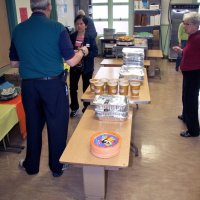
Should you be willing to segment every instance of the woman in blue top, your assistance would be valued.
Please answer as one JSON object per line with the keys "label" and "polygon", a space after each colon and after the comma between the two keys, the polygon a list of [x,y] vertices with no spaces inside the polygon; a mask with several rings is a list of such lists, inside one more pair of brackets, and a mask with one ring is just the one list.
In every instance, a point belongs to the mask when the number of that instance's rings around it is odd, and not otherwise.
{"label": "woman in blue top", "polygon": [[[86,31],[88,21],[86,17],[81,15],[78,15],[75,19],[74,21],[76,30],[70,37],[75,51],[86,45],[87,46],[89,50],[89,54],[83,58],[79,64],[77,66],[70,69],[70,89],[71,105],[70,103],[71,112],[70,117],[74,117],[77,115],[79,108],[78,97],[77,93],[78,87],[78,83],[81,75],[82,75],[83,87],[83,92],[86,92],[85,91],[89,85],[89,81],[92,77],[94,69],[94,57],[98,55],[98,51],[96,43],[95,38],[87,34]],[[88,105],[88,103],[84,102],[84,107],[82,111],[84,112]]]}

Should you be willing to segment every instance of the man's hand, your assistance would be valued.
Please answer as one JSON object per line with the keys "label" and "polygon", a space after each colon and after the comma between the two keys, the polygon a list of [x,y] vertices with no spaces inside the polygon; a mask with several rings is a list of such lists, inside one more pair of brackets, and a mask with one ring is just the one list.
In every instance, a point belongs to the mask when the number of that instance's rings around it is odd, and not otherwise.
{"label": "man's hand", "polygon": [[81,50],[83,54],[84,57],[88,55],[89,52],[87,47],[85,46],[82,47],[78,50]]}
{"label": "man's hand", "polygon": [[75,49],[75,54],[71,59],[67,60],[66,59],[67,64],[68,64],[72,67],[78,65],[76,64],[80,63],[81,59],[85,56],[87,56],[89,52],[87,47],[86,46],[82,46],[84,47],[79,48],[77,52]]}
{"label": "man's hand", "polygon": [[171,48],[177,53],[182,53],[183,49],[182,48],[178,46],[175,46]]}
{"label": "man's hand", "polygon": [[11,66],[14,67],[19,67],[19,61],[10,61]]}

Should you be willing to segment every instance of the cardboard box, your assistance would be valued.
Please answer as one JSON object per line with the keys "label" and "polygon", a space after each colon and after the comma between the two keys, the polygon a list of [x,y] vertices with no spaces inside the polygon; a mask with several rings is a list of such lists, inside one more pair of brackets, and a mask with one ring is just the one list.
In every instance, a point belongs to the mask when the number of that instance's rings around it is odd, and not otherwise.
{"label": "cardboard box", "polygon": [[134,25],[136,26],[140,26],[141,24],[141,20],[142,14],[140,14],[136,13],[134,17]]}
{"label": "cardboard box", "polygon": [[160,45],[160,34],[159,30],[153,30],[153,46],[155,47],[159,47]]}
{"label": "cardboard box", "polygon": [[153,26],[155,25],[155,16],[153,15],[151,16],[150,17],[150,25]]}
{"label": "cardboard box", "polygon": [[141,26],[146,26],[148,23],[148,18],[146,14],[142,14],[141,21]]}
{"label": "cardboard box", "polygon": [[159,5],[155,4],[151,4],[150,6],[149,4],[149,9],[151,10],[155,10],[159,9]]}
{"label": "cardboard box", "polygon": [[135,14],[134,21],[134,25],[137,26],[146,26],[148,23],[148,19],[146,14]]}
{"label": "cardboard box", "polygon": [[160,19],[161,15],[160,14],[156,14],[158,15],[155,15],[155,25],[160,25]]}

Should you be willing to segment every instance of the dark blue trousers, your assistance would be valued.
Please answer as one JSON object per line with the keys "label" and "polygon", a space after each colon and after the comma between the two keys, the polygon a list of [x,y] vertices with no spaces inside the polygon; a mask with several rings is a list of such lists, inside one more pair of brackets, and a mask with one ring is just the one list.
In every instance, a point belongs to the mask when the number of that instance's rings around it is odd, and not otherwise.
{"label": "dark blue trousers", "polygon": [[185,101],[184,103],[185,99],[185,90],[184,92],[186,85],[185,87],[186,81],[183,76],[182,87],[182,103],[183,107],[182,112],[183,121],[185,121],[186,116],[185,115],[185,107],[184,109]]}
{"label": "dark blue trousers", "polygon": [[[80,77],[81,76],[82,76],[82,80],[83,84],[82,89],[84,93],[88,87],[90,83],[89,80],[92,78],[93,72],[90,72],[85,74],[81,69],[75,67],[70,69],[70,92],[71,102],[70,106],[71,110],[75,110],[79,109],[78,95],[77,90],[78,92],[78,84]],[[90,104],[88,102],[84,102],[83,104],[85,108]]]}
{"label": "dark blue trousers", "polygon": [[42,144],[42,132],[46,122],[48,135],[49,155],[49,166],[51,171],[57,173],[61,172],[62,166],[63,165],[59,163],[59,159],[66,145],[68,127],[69,113],[69,104],[68,95],[66,95],[66,86],[64,78],[61,78],[53,80],[22,80],[22,99],[25,111],[26,116],[27,136],[27,146],[26,157],[24,162],[24,166],[28,174],[35,174],[39,172],[40,159]]}

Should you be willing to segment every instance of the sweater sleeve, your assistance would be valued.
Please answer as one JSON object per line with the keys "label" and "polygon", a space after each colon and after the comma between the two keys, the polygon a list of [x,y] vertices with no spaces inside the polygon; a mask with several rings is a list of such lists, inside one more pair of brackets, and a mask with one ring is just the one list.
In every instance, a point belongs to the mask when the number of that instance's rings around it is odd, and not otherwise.
{"label": "sweater sleeve", "polygon": [[61,32],[59,40],[59,46],[62,56],[65,60],[67,60],[71,59],[74,55],[75,54],[73,49],[73,45],[72,45],[68,32],[67,34],[67,30],[65,30]]}

